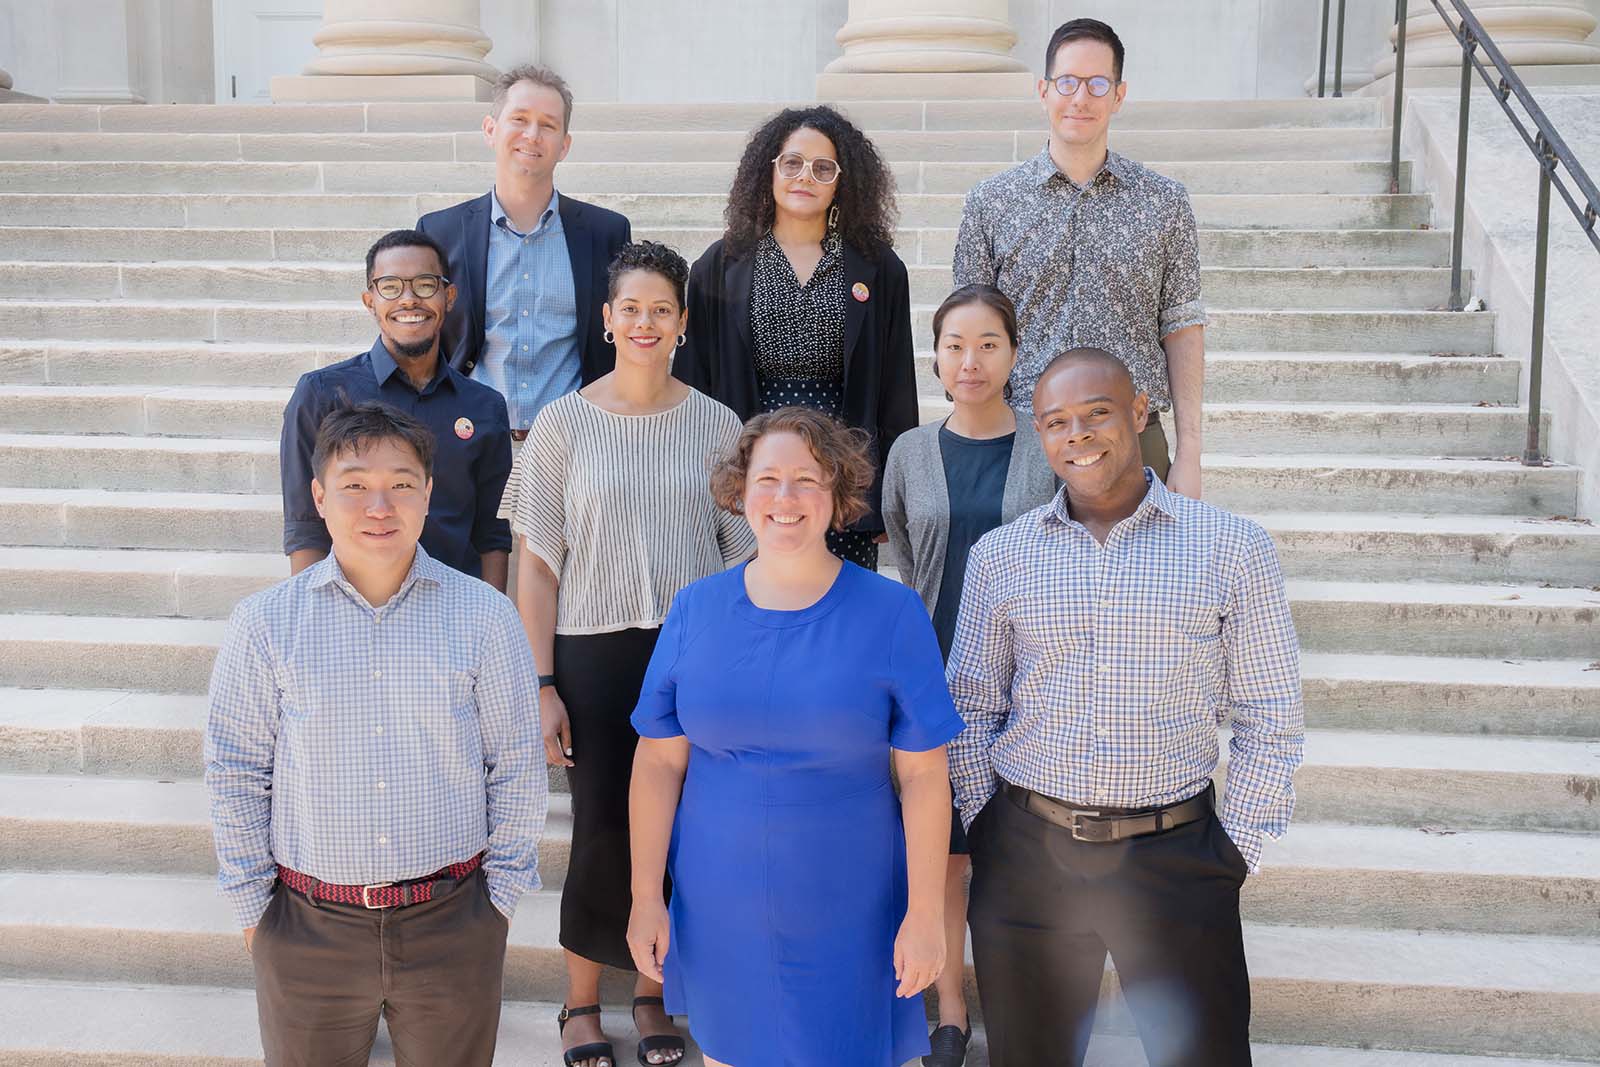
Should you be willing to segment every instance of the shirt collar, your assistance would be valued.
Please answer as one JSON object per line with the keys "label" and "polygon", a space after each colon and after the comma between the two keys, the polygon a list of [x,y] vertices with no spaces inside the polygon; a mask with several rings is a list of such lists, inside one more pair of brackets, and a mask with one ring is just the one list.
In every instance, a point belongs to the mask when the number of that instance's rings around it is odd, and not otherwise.
{"label": "shirt collar", "polygon": [[[547,227],[559,227],[559,192],[553,188],[550,200],[545,209],[541,213],[539,223],[532,232],[541,232]],[[494,226],[503,227],[508,231],[523,236],[529,235],[518,233],[511,224],[507,213],[498,199],[497,191],[491,188],[491,221]]]}
{"label": "shirt collar", "polygon": [[[1152,468],[1145,466],[1144,471],[1147,487],[1147,492],[1134,512],[1122,522],[1144,521],[1153,510],[1171,518],[1179,518],[1175,495],[1155,474]],[[1044,516],[1045,520],[1068,526],[1079,526],[1083,525],[1069,515],[1067,504],[1067,487],[1064,483],[1058,490]]]}
{"label": "shirt collar", "polygon": [[[419,543],[415,549],[415,553],[410,570],[390,603],[397,603],[415,583],[422,582],[437,586],[442,583],[444,565],[432,559]],[[334,584],[364,603],[364,599],[349,581],[339,563],[336,555],[330,551],[329,555],[306,570],[308,586],[315,589]]]}
{"label": "shirt collar", "polygon": [[[1048,141],[1044,148],[1024,165],[1031,181],[1041,187],[1057,176],[1062,180],[1072,184],[1070,179],[1060,172],[1049,152]],[[1103,174],[1109,173],[1113,178],[1128,182],[1133,178],[1135,165],[1132,161],[1108,149],[1106,160],[1096,176],[1096,180]]]}
{"label": "shirt collar", "polygon": [[[377,384],[381,387],[399,371],[397,364],[388,350],[383,339],[379,337],[368,354]],[[455,388],[457,373],[444,356],[441,345],[439,364],[434,377],[424,389],[420,391],[424,395],[432,391],[443,382],[448,382]]]}

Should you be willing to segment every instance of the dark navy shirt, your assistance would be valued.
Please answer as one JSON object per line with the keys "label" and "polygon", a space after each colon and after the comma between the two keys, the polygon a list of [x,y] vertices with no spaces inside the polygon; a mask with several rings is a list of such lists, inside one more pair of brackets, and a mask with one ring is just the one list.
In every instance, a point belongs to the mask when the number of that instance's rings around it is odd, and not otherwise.
{"label": "dark navy shirt", "polygon": [[438,373],[422,391],[416,390],[379,339],[368,353],[302,375],[286,409],[280,449],[285,554],[304,549],[330,550],[331,541],[311,496],[312,460],[317,430],[323,417],[335,408],[372,400],[382,401],[420,420],[431,429],[436,440],[432,495],[420,542],[430,556],[474,577],[481,577],[481,554],[512,549],[512,539],[508,521],[495,517],[513,462],[506,403],[498,392],[457,372],[441,358]]}
{"label": "dark navy shirt", "polygon": [[940,593],[932,619],[943,657],[948,659],[954,635],[970,550],[980,537],[1000,525],[1005,485],[1016,433],[990,439],[973,439],[953,433],[946,427],[940,427],[939,443],[949,502],[949,530]]}

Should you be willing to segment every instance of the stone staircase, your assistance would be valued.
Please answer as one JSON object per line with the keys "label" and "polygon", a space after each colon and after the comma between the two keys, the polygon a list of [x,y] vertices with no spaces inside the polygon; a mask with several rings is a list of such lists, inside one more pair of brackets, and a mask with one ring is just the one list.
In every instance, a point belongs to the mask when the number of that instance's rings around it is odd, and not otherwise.
{"label": "stone staircase", "polygon": [[[1495,356],[1493,313],[1446,313],[1448,244],[1426,193],[1387,194],[1388,133],[1374,100],[1130,103],[1113,145],[1188,183],[1200,222],[1209,327],[1206,496],[1261,520],[1280,544],[1303,646],[1309,735],[1296,824],[1245,889],[1258,1063],[1274,1067],[1460,1067],[1600,1060],[1600,676],[1600,529],[1571,520],[1579,470],[1520,466],[1519,365]],[[300,372],[366,348],[374,331],[358,300],[361,255],[376,234],[487,188],[493,176],[473,105],[354,105],[263,108],[9,106],[0,110],[0,1063],[32,1066],[259,1063],[248,959],[215,888],[199,756],[205,685],[225,614],[239,597],[282,577],[276,441],[283,403]],[[692,258],[719,233],[721,198],[746,132],[770,109],[755,105],[651,107],[584,104],[562,189],[629,213],[637,235],[668,241]],[[911,270],[919,346],[944,292],[963,191],[1037,148],[1039,115],[1032,102],[861,102],[848,107],[893,162],[901,190],[899,247]],[[559,1064],[552,1017],[563,986],[554,924],[571,820],[558,794],[542,854],[547,890],[526,900],[511,928],[503,1063]],[[1143,1063],[1110,978],[1099,1067]],[[946,409],[930,371],[923,372],[925,418]]]}

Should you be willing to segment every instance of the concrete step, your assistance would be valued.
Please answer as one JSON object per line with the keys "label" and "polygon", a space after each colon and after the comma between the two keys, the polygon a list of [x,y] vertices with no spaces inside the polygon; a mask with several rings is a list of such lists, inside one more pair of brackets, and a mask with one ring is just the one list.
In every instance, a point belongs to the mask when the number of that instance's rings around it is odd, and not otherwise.
{"label": "concrete step", "polygon": [[[130,192],[126,186],[87,197],[70,188],[23,191],[11,189],[0,195],[0,219],[24,220],[37,227],[186,227],[225,228],[332,227],[409,227],[421,213],[442,209],[487,190],[488,178],[458,192],[399,195],[387,190],[407,187],[390,183],[383,192],[345,193],[292,192],[262,179],[256,192],[184,192],[152,179],[156,192]],[[1431,224],[1432,202],[1426,194],[1285,194],[1235,195],[1198,194],[1191,198],[1199,227],[1228,229],[1413,229]],[[628,216],[636,228],[721,227],[725,197],[720,193],[602,193],[585,199]],[[956,228],[959,224],[964,194],[904,193],[896,198],[903,228]]]}
{"label": "concrete step", "polygon": [[[478,132],[468,134],[281,137],[105,134],[60,139],[52,135],[0,135],[0,180],[15,181],[17,193],[60,188],[67,177],[97,169],[92,161],[116,162],[120,180],[91,179],[71,192],[387,192],[405,188],[480,193],[493,181],[493,155]],[[665,135],[633,152],[637,134],[601,134],[578,140],[558,173],[562,189],[577,197],[638,191],[640,165],[649,166],[655,186],[681,193],[727,193],[743,146],[719,135]],[[1217,155],[1144,155],[1135,156],[1154,170],[1185,185],[1192,194],[1283,193],[1379,194],[1391,192],[1388,161],[1284,157],[1244,162]],[[976,184],[1017,164],[1016,138],[1010,133],[916,133],[890,133],[876,139],[901,193],[965,193]],[[1167,145],[1167,134],[1145,134],[1139,149],[1160,153]],[[1398,192],[1411,192],[1410,163],[1403,163]],[[390,182],[370,170],[364,179],[360,169],[375,166],[395,176]],[[282,184],[262,184],[259,172],[277,174]],[[1022,159],[1038,150],[1029,134]]]}
{"label": "concrete step", "polygon": [[[1397,939],[1392,931],[1280,927],[1249,924],[1245,942],[1252,972],[1253,1033],[1263,1039],[1547,1056],[1590,1056],[1600,1040],[1600,942],[1588,939],[1424,932]],[[235,925],[209,878],[0,873],[0,975],[16,978],[123,983],[249,987],[252,973]],[[545,891],[524,899],[511,926],[506,964],[506,996],[510,1001],[559,999],[565,979],[555,940],[556,895]],[[1106,1014],[1108,1029],[1127,1031],[1126,1010],[1114,1003]],[[607,1001],[626,994],[626,983],[607,983]]]}
{"label": "concrete step", "polygon": [[1311,728],[1469,735],[1533,735],[1587,739],[1600,738],[1600,671],[1593,660],[1503,659],[1399,655],[1303,652],[1301,661],[1307,722]]}
{"label": "concrete step", "polygon": [[64,488],[240,494],[279,493],[280,488],[277,439],[248,440],[204,438],[114,437],[31,434],[0,434],[0,485],[25,488]]}
{"label": "concrete step", "polygon": [[271,494],[125,491],[90,489],[42,489],[0,488],[0,544],[115,549],[210,549],[227,552],[280,553],[282,541],[282,507],[276,488]]}
{"label": "concrete step", "polygon": [[99,689],[135,689],[159,692],[203,693],[209,680],[211,667],[226,624],[220,620],[145,618],[131,623],[127,618],[31,614],[27,615],[0,615],[0,685],[27,687],[57,687]]}
{"label": "concrete step", "polygon": [[1288,586],[1298,636],[1305,650],[1324,653],[1389,654],[1522,659],[1534,650],[1539,658],[1589,659],[1597,652],[1595,620],[1600,616],[1600,591],[1582,588],[1543,588],[1531,585],[1475,585],[1421,582],[1323,582],[1290,579]]}
{"label": "concrete step", "polygon": [[1411,510],[1424,513],[1533,515],[1537,516],[1574,515],[1576,508],[1579,470],[1570,466],[1524,467],[1515,456],[1469,459],[1393,456],[1312,454],[1275,456],[1208,453],[1202,459],[1205,498],[1229,510],[1274,509],[1316,511],[1347,509],[1353,511]]}
{"label": "concrete step", "polygon": [[284,409],[291,394],[290,388],[105,386],[51,386],[0,386],[0,423],[15,431],[39,433],[75,433],[178,437],[204,437],[224,427],[231,433],[246,437],[276,440],[281,433]]}
{"label": "concrete step", "polygon": [[0,547],[0,601],[31,612],[115,616],[142,616],[225,619],[241,598],[288,578],[288,561],[279,553],[164,551],[121,548],[107,549]]}
{"label": "concrete step", "polygon": [[[1538,833],[1315,823],[1297,820],[1288,836],[1267,846],[1262,873],[1248,882],[1243,907],[1247,920],[1302,926],[1310,916],[1327,925],[1600,937],[1600,916],[1588,903],[1600,888],[1600,836],[1571,833]],[[174,782],[48,774],[0,776],[0,870],[66,870],[99,873],[211,875],[216,869],[205,788],[198,780]],[[555,793],[540,850],[541,878],[547,888],[564,883],[571,836],[570,796]],[[1409,892],[1384,894],[1375,887],[1404,882]]]}
{"label": "concrete step", "polygon": [[1446,833],[1464,829],[1573,832],[1593,835],[1600,827],[1600,740],[1539,739],[1316,730],[1307,733],[1305,762],[1296,774],[1296,819],[1327,823],[1396,825]]}
{"label": "concrete step", "polygon": [[[7,112],[8,130],[40,132],[271,133],[403,133],[476,131],[488,105],[464,102],[289,105],[271,108],[236,105],[10,105]],[[1178,129],[1373,128],[1383,125],[1384,113],[1379,101],[1349,97],[1318,99],[1197,101],[1129,100],[1117,115],[1118,130]],[[1041,127],[1037,100],[852,101],[839,105],[863,130],[1023,130]],[[574,112],[574,139],[594,132],[644,130],[749,131],[784,106],[777,102],[661,104],[579,101]]]}
{"label": "concrete step", "polygon": [[[383,225],[364,229],[285,228],[267,229],[186,228],[153,226],[140,229],[21,225],[0,227],[0,261],[158,262],[223,260],[361,263],[369,246],[389,228]],[[1448,265],[1450,233],[1442,230],[1315,230],[1206,229],[1199,233],[1200,260],[1209,267],[1323,268],[1436,267]],[[958,230],[952,227],[901,228],[894,239],[898,253],[906,262],[949,267]],[[721,226],[662,228],[635,226],[634,237],[667,243],[692,260],[723,234]]]}
{"label": "concrete step", "polygon": [[[89,262],[0,262],[0,299],[122,300],[244,301],[248,302],[358,300],[365,280],[360,260],[337,264],[278,261],[119,263]],[[1335,308],[1380,310],[1441,307],[1449,299],[1450,270],[1434,267],[1382,268],[1275,268],[1209,267],[1202,269],[1202,287],[1209,305],[1225,308]],[[937,306],[952,289],[951,272],[947,266],[916,265],[909,268],[912,303]]]}

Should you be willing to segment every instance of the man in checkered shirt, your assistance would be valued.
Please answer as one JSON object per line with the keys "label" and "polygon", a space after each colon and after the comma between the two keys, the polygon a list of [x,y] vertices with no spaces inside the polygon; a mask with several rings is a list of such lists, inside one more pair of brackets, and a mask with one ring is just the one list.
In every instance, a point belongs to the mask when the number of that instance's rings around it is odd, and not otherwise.
{"label": "man in checkered shirt", "polygon": [[548,786],[540,739],[535,666],[517,611],[503,593],[432,558],[418,543],[432,490],[434,438],[424,423],[380,402],[332,411],[321,423],[313,453],[311,494],[332,541],[331,556],[240,603],[230,620],[211,680],[205,742],[206,775],[222,892],[232,906],[254,964],[262,1042],[269,1067],[367,1062],[381,1013],[386,1018],[398,1063],[490,1066],[496,1043],[508,922],[522,894],[538,887],[537,846],[546,812]]}
{"label": "man in checkered shirt", "polygon": [[[948,748],[955,799],[969,830],[973,868],[969,920],[993,1067],[1082,1064],[1109,951],[1150,1062],[1165,1067],[1232,1067],[1249,1063],[1249,987],[1239,915],[1239,887],[1258,866],[1263,838],[1284,833],[1293,809],[1292,775],[1302,759],[1304,728],[1297,643],[1274,545],[1259,525],[1168,490],[1141,461],[1139,439],[1149,404],[1117,357],[1092,347],[1059,355],[1040,376],[1034,395],[1034,420],[1052,467],[1065,483],[1053,501],[984,536],[971,551],[947,680],[968,729]],[[1214,802],[1219,727],[1232,722],[1226,793]]]}

